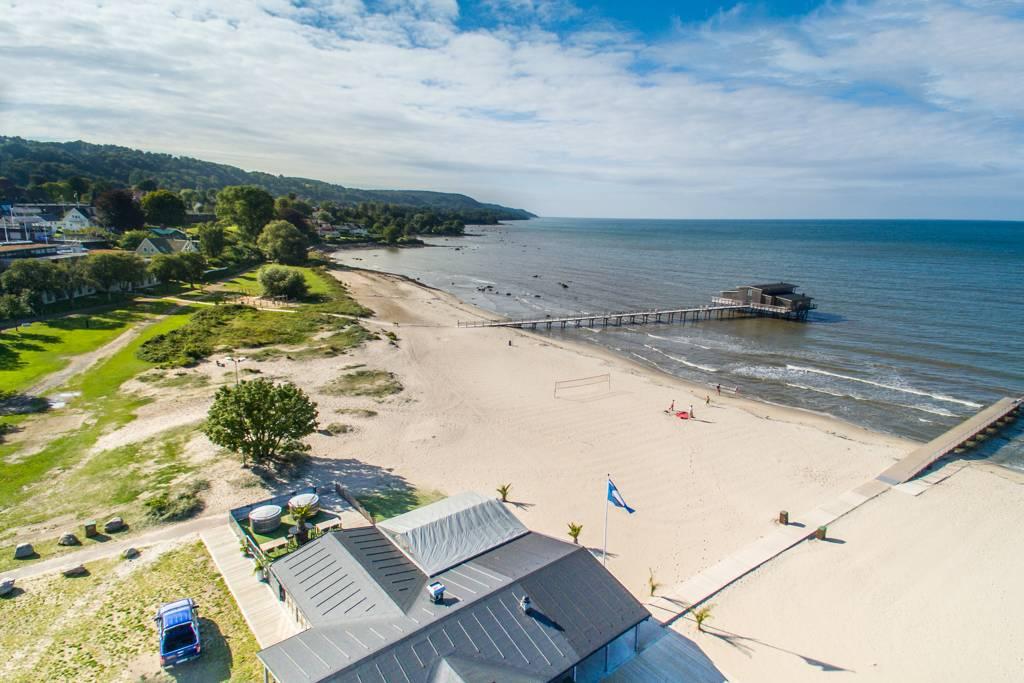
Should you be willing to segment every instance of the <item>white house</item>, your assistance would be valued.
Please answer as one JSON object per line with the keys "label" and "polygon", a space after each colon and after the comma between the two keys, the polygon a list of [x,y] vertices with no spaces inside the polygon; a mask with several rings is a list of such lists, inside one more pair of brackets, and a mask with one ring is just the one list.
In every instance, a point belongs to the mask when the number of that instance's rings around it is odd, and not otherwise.
{"label": "white house", "polygon": [[194,240],[171,239],[159,237],[146,237],[139,245],[136,250],[137,254],[148,257],[160,254],[197,253],[199,249],[197,242]]}

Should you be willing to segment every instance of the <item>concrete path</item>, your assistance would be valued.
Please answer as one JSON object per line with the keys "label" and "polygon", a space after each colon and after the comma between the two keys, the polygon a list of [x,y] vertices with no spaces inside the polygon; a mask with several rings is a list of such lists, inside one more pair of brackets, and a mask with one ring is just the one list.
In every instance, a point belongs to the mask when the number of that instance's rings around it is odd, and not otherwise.
{"label": "concrete path", "polygon": [[215,526],[224,524],[225,513],[218,513],[193,520],[159,528],[139,535],[118,535],[110,537],[110,540],[65,553],[47,560],[36,562],[2,573],[3,578],[23,579],[61,570],[63,568],[118,555],[129,547],[140,548],[170,541],[183,540]]}
{"label": "concrete path", "polygon": [[301,629],[287,612],[285,605],[276,598],[267,584],[258,580],[253,571],[253,560],[240,552],[238,538],[231,530],[223,516],[219,525],[203,531],[201,537],[252,632],[261,648],[266,648],[298,633]]}
{"label": "concrete path", "polygon": [[847,492],[830,502],[798,516],[791,517],[790,524],[775,530],[692,577],[663,591],[661,595],[652,598],[645,604],[657,620],[667,624],[673,622],[691,608],[698,605],[740,578],[813,535],[818,526],[827,526],[839,518],[890,488],[887,484],[876,480],[872,480],[857,488]]}

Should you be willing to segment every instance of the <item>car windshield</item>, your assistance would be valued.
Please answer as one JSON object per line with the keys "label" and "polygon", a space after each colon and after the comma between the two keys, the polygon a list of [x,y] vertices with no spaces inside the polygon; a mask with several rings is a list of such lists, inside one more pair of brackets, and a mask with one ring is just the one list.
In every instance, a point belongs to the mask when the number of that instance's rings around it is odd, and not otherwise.
{"label": "car windshield", "polygon": [[191,623],[187,623],[172,627],[165,632],[163,642],[163,653],[169,653],[196,643],[196,635]]}

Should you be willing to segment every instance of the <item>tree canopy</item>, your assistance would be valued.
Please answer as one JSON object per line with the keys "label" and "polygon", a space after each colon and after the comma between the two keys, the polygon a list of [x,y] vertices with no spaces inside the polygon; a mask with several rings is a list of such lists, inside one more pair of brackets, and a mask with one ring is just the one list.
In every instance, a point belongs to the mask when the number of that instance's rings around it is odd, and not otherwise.
{"label": "tree canopy", "polygon": [[258,464],[279,458],[286,453],[308,449],[299,440],[313,432],[318,426],[318,408],[301,389],[290,383],[275,384],[267,380],[259,379],[251,381],[242,381],[236,386],[222,386],[216,393],[203,430],[213,443],[240,453],[244,464],[248,461]]}
{"label": "tree canopy", "polygon": [[279,266],[265,266],[260,269],[258,277],[265,296],[273,297],[282,296],[292,299],[300,299],[308,295],[308,285],[302,273]]}
{"label": "tree canopy", "polygon": [[295,265],[306,261],[308,243],[305,236],[290,222],[283,220],[276,220],[269,223],[264,227],[257,240],[257,244],[267,259],[280,263]]}
{"label": "tree canopy", "polygon": [[216,205],[216,214],[218,218],[237,225],[240,230],[247,239],[255,241],[263,227],[274,217],[274,199],[267,191],[259,187],[249,185],[226,187],[217,194]]}
{"label": "tree canopy", "polygon": [[141,204],[146,220],[150,223],[165,226],[180,226],[185,222],[186,214],[186,206],[184,201],[176,194],[168,190],[161,189],[149,192],[143,197]]}
{"label": "tree canopy", "polygon": [[145,223],[145,216],[142,210],[136,202],[131,192],[120,189],[104,191],[96,199],[94,203],[98,221],[105,227],[117,232],[122,232],[143,227]]}

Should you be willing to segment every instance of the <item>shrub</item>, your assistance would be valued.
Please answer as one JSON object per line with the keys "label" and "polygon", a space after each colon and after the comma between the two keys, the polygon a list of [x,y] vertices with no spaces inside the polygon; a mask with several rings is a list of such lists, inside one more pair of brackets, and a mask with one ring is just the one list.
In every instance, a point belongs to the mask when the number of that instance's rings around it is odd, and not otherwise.
{"label": "shrub", "polygon": [[205,505],[199,495],[203,491],[209,489],[209,483],[204,479],[197,479],[175,488],[162,490],[145,502],[147,514],[151,519],[160,522],[178,521],[190,518],[202,511]]}
{"label": "shrub", "polygon": [[265,296],[282,296],[292,299],[300,299],[308,295],[308,286],[301,272],[277,266],[265,266],[259,272],[259,280]]}

